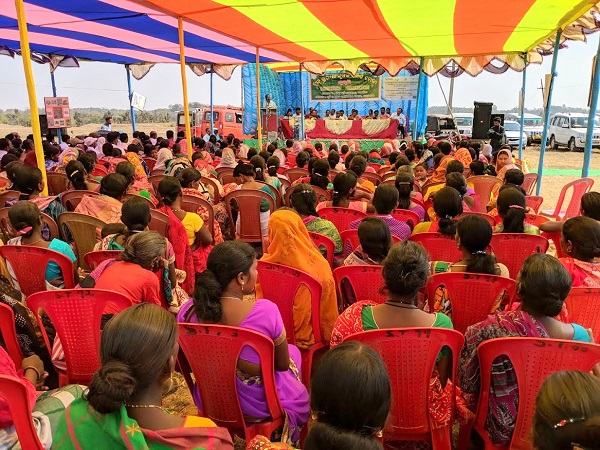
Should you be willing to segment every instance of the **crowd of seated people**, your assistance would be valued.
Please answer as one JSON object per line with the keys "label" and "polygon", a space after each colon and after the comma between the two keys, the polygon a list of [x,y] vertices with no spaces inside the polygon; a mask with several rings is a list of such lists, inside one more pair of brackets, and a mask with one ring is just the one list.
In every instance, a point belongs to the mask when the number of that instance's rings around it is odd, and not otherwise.
{"label": "crowd of seated people", "polygon": [[[72,261],[76,288],[113,290],[131,301],[130,309],[108,308],[103,313],[99,367],[88,387],[58,385],[57,371],[65,370],[65,355],[53,324],[45,314],[39,325],[21,290],[18,273],[10,263],[0,262],[0,302],[13,310],[19,343],[25,358],[20,372],[0,348],[0,373],[19,378],[28,390],[30,410],[42,442],[50,440],[53,448],[83,448],[91,439],[101,447],[231,449],[234,441],[229,432],[204,417],[171,415],[163,407],[163,391],[173,372],[180,370],[177,322],[235,327],[260,333],[273,342],[275,390],[287,420],[273,435],[250,438],[246,448],[382,449],[380,440],[392,403],[391,384],[384,362],[374,349],[350,340],[355,333],[381,329],[428,328],[453,329],[452,302],[444,288],[438,288],[435,301],[428,303],[424,293],[430,275],[449,272],[510,278],[508,266],[490,250],[495,235],[560,233],[561,239],[553,244],[567,256],[555,259],[552,251],[527,257],[515,277],[517,298],[510,302],[500,295],[485,318],[468,326],[461,354],[453,355],[444,348],[438,356],[427,388],[430,422],[437,427],[472,421],[479,402],[480,369],[477,351],[481,343],[506,336],[593,342],[593,331],[570,321],[565,300],[575,287],[600,287],[600,193],[588,192],[581,198],[581,216],[534,225],[523,186],[525,169],[506,146],[496,152],[466,140],[455,145],[429,137],[424,143],[386,140],[380,148],[361,149],[361,142],[267,141],[263,148],[251,148],[233,136],[186,139],[182,132],[161,137],[137,132],[131,137],[114,132],[64,140],[60,148],[50,134],[44,142],[47,172],[66,176],[67,190],[44,196],[47,187],[30,140],[0,139],[0,164],[7,189],[18,192],[1,206],[9,208],[4,245],[38,247],[60,253]],[[592,447],[600,429],[595,402],[597,381],[592,375],[568,371],[550,376],[539,391],[532,438],[538,449],[553,448],[553,441]],[[515,370],[508,359],[493,365],[486,431],[495,444],[510,444],[520,402]],[[67,211],[61,198],[66,191],[84,192],[73,212],[103,221],[95,236],[95,251],[117,251],[92,268],[81,264],[73,234],[60,227],[61,238],[49,238],[43,212],[58,223]],[[240,409],[248,425],[269,419],[262,362],[257,352],[248,345],[239,353],[235,381]],[[288,330],[288,312],[280,310],[279,298],[265,298],[274,279],[261,280],[258,261],[283,265],[309,275],[322,286],[318,312],[312,310],[312,292],[302,283],[292,299],[293,322]],[[335,270],[377,268],[382,298],[359,298],[346,285],[336,286]],[[245,205],[226,196],[239,191],[264,193],[254,215],[260,242],[246,243],[240,238]],[[442,237],[458,254],[453,260],[435,260],[417,240],[423,232]],[[62,271],[52,261],[42,270],[48,291],[65,288]],[[316,333],[326,344],[308,381],[302,376],[307,353],[317,344]],[[0,399],[0,425],[7,430],[0,444],[16,442],[10,414]],[[482,198],[471,176],[497,177],[498,184]],[[202,411],[201,384],[211,380],[197,380],[191,392],[195,405]],[[583,397],[583,402],[565,406],[556,391]],[[40,419],[51,403],[66,391],[71,397]],[[158,212],[169,224],[159,233],[152,224]],[[316,235],[332,241],[333,255],[314,239]],[[344,236],[356,236],[357,245],[349,249]],[[320,317],[320,333],[313,329],[314,316]],[[452,379],[452,362],[458,366],[458,378]],[[50,348],[40,334],[40,326],[45,328]],[[35,399],[34,390],[50,391]],[[338,217],[348,214],[352,219],[342,223]],[[394,116],[384,109],[378,117]]]}

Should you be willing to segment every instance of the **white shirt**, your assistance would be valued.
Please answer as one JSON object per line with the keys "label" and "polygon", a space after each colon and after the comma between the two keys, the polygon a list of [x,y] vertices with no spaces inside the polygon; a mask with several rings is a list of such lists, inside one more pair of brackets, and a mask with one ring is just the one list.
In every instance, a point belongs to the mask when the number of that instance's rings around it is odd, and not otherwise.
{"label": "white shirt", "polygon": [[66,151],[68,149],[68,145],[67,143],[63,141],[60,145],[60,147],[62,151]]}
{"label": "white shirt", "polygon": [[393,113],[391,116],[392,119],[398,119],[399,121],[399,125],[404,126],[406,123],[406,117],[403,113],[397,114],[399,113]]}
{"label": "white shirt", "polygon": [[100,131],[106,131],[111,132],[112,130],[112,125],[110,124],[103,124],[100,129]]}
{"label": "white shirt", "polygon": [[274,101],[270,100],[272,101],[266,102],[265,100],[264,107],[264,108],[269,109],[277,109],[277,107]]}

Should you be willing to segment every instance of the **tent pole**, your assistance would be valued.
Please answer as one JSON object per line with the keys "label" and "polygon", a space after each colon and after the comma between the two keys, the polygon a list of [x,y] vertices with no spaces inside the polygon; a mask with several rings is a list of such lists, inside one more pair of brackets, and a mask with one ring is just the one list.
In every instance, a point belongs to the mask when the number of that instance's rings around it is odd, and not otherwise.
{"label": "tent pole", "polygon": [[[50,69],[51,85],[52,87],[53,97],[57,97],[56,85],[55,82],[54,71],[51,65],[49,65]],[[62,129],[58,129],[59,131],[55,134],[57,134],[58,142],[60,144],[62,144]]]}
{"label": "tent pole", "polygon": [[299,74],[300,82],[299,80],[300,92],[300,107],[301,111],[300,134],[300,140],[304,140],[305,136],[304,135],[304,129],[305,125],[304,120],[305,112],[304,114],[303,92],[302,69],[302,63],[299,63]]}
{"label": "tent pole", "polygon": [[558,30],[556,35],[551,68],[551,74],[550,83],[548,88],[547,103],[544,113],[544,124],[538,168],[538,181],[536,191],[536,195],[540,195],[542,184],[542,180],[544,160],[547,143],[551,105],[552,95],[554,83],[554,79],[556,76],[556,70],[557,58],[560,45],[561,30]]}
{"label": "tent pole", "polygon": [[260,79],[260,64],[259,47],[256,47],[256,98],[257,116],[258,120],[257,124],[258,150],[259,152],[262,151],[262,121],[260,105],[261,105]]}
{"label": "tent pole", "polygon": [[186,72],[185,53],[184,35],[183,24],[183,20],[181,16],[178,16],[178,33],[180,52],[180,64],[182,85],[184,114],[185,118],[185,135],[188,152],[188,157],[191,159],[193,151],[191,130],[190,121],[190,116],[187,86]]}
{"label": "tent pole", "polygon": [[213,108],[214,110],[213,103],[213,82],[214,64],[211,63],[210,68],[210,131],[209,136],[213,134],[214,130],[214,123]]}
{"label": "tent pole", "polygon": [[136,123],[135,110],[132,104],[133,93],[131,81],[131,75],[129,65],[125,65],[127,76],[128,93],[129,99],[130,109],[130,113],[132,125],[133,132],[137,131],[136,130]]}
{"label": "tent pole", "polygon": [[39,117],[34,79],[32,71],[31,57],[25,13],[23,0],[15,0],[15,7],[17,16],[20,40],[20,45],[29,101],[32,131],[34,140],[34,146],[36,157],[38,167],[42,173],[44,187],[40,195],[44,197],[48,195],[45,161],[42,143],[41,129]]}
{"label": "tent pole", "polygon": [[588,125],[586,134],[586,138],[584,150],[584,160],[581,177],[585,178],[589,176],[589,171],[592,153],[592,147],[594,134],[595,116],[597,110],[599,90],[600,88],[600,41],[599,43],[597,53],[595,60],[595,65],[593,71],[591,99],[590,100],[588,119]]}
{"label": "tent pole", "polygon": [[523,156],[523,146],[522,139],[524,131],[524,117],[525,103],[526,83],[527,61],[527,52],[523,55],[525,67],[523,71],[522,82],[521,96],[520,113],[520,137],[518,154],[519,156],[519,160],[522,160]]}
{"label": "tent pole", "polygon": [[[416,110],[412,136],[412,140],[415,141],[418,136],[418,123],[419,113],[418,113],[420,105],[420,93],[422,82],[423,72],[422,68],[424,60],[422,56],[419,63],[418,84],[417,89]],[[408,122],[406,125],[408,126]]]}

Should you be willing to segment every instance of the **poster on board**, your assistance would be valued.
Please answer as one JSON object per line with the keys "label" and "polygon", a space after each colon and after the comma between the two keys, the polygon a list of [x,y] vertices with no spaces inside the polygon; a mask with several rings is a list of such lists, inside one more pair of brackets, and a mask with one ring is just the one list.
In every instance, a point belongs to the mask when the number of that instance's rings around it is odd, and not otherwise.
{"label": "poster on board", "polygon": [[140,111],[144,111],[145,107],[146,99],[146,97],[136,92],[133,92],[131,102],[131,106],[137,110]]}
{"label": "poster on board", "polygon": [[347,72],[342,72],[338,73],[328,73],[321,75],[310,75],[310,101],[325,101],[358,100],[364,101],[371,100],[380,100],[380,78],[369,73],[358,73],[354,75]]}
{"label": "poster on board", "polygon": [[68,97],[44,97],[44,103],[48,126],[48,129],[54,129],[67,128],[71,127],[71,117]]}
{"label": "poster on board", "polygon": [[418,77],[414,76],[407,76],[405,77],[386,77],[383,81],[383,97],[387,100],[416,100],[418,91]]}

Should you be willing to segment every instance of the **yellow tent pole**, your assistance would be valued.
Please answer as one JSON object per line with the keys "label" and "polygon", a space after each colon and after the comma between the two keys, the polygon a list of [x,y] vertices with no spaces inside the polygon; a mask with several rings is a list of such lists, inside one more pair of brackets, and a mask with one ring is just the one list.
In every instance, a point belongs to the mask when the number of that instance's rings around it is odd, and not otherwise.
{"label": "yellow tent pole", "polygon": [[178,29],[180,52],[180,62],[183,97],[185,124],[185,134],[188,152],[188,157],[192,159],[193,147],[192,142],[193,140],[191,132],[190,119],[189,105],[187,87],[185,55],[183,21],[182,16],[178,16]]}
{"label": "yellow tent pole", "polygon": [[258,147],[258,152],[262,151],[262,129],[261,104],[260,79],[260,67],[259,46],[256,49],[256,95],[257,95],[256,99],[258,123],[257,125]]}
{"label": "yellow tent pole", "polygon": [[38,167],[42,173],[44,188],[40,195],[47,196],[48,192],[44,153],[42,143],[41,129],[38,112],[35,84],[32,71],[31,58],[26,19],[23,0],[15,0],[15,5],[17,16],[20,39],[20,43],[21,53],[25,75],[30,107],[31,124],[34,141],[34,146]]}

